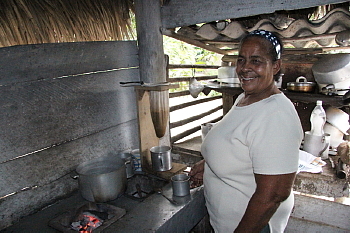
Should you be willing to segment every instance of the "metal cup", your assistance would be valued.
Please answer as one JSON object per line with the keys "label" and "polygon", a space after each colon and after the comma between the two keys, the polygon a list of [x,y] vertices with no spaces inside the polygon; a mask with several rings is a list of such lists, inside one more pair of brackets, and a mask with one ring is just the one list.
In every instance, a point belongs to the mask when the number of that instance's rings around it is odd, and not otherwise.
{"label": "metal cup", "polygon": [[310,131],[306,131],[305,133],[303,150],[317,157],[321,157],[321,159],[326,159],[328,158],[330,139],[330,134],[325,133],[323,136],[312,135]]}
{"label": "metal cup", "polygon": [[151,155],[152,167],[154,171],[167,171],[171,169],[172,168],[172,164],[171,149],[169,146],[155,146],[150,149]]}
{"label": "metal cup", "polygon": [[189,180],[190,178],[187,174],[183,173],[181,173],[171,177],[173,193],[174,196],[186,196],[190,194],[190,184]]}

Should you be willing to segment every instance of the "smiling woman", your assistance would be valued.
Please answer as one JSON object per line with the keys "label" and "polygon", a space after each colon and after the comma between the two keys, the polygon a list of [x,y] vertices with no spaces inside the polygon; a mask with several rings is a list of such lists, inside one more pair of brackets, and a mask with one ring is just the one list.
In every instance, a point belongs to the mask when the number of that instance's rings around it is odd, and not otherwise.
{"label": "smiling woman", "polygon": [[[303,132],[299,118],[293,104],[275,85],[274,78],[280,70],[281,65],[280,54],[282,46],[278,38],[268,31],[254,31],[243,39],[240,46],[236,71],[241,82],[244,93],[240,94],[230,111],[209,131],[202,144],[201,151],[205,160],[198,163],[193,167],[190,174],[195,182],[203,177],[206,201],[211,223],[216,232],[283,232],[285,228],[294,203],[294,198],[291,192],[298,165],[299,146],[303,137]],[[204,172],[204,176],[199,175]]]}
{"label": "smiling woman", "polygon": [[245,92],[246,96],[241,101],[238,105],[242,106],[251,104],[267,97],[273,94],[280,93],[274,82],[274,76],[279,74],[281,66],[281,42],[271,32],[267,33],[259,34],[259,32],[266,32],[258,29],[242,40],[241,45],[240,53],[239,53],[236,67],[236,71],[242,84],[242,88]]}

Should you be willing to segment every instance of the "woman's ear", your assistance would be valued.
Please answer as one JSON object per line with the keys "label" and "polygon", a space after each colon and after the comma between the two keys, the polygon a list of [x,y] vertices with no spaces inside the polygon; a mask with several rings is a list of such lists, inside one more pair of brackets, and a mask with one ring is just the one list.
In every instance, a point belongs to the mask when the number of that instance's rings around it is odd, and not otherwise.
{"label": "woman's ear", "polygon": [[280,71],[282,62],[281,63],[281,59],[278,59],[278,60],[274,62],[273,67],[273,74],[275,75]]}

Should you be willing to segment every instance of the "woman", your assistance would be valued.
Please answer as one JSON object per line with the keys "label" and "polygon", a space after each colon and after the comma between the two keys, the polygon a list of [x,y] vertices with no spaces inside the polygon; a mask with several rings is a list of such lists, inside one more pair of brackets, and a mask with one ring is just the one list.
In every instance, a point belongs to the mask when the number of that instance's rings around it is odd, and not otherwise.
{"label": "woman", "polygon": [[216,232],[222,233],[233,232],[283,232],[285,228],[294,203],[294,198],[291,191],[298,165],[299,146],[303,137],[303,133],[299,117],[291,101],[276,87],[274,77],[280,73],[282,44],[278,37],[270,32],[262,30],[256,30],[247,35],[241,42],[236,68],[237,73],[244,91],[236,100],[234,105],[221,121],[214,126],[205,137],[201,148],[204,159],[193,167],[190,173],[193,182],[198,183],[204,174],[204,184],[205,196],[211,224]]}

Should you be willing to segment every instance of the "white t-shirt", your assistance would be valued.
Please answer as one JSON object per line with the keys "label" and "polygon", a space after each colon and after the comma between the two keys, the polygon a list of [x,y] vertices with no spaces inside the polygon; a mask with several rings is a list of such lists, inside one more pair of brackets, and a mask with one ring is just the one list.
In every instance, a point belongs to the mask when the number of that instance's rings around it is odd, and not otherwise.
{"label": "white t-shirt", "polygon": [[[233,232],[239,223],[245,211],[251,197],[255,191],[256,185],[253,173],[270,175],[277,174],[284,174],[296,172],[298,167],[298,157],[299,149],[303,136],[303,132],[300,120],[293,104],[284,94],[279,93],[247,106],[239,107],[235,106],[244,93],[238,97],[235,104],[222,120],[211,129],[204,139],[201,150],[206,162],[204,176],[204,185],[206,201],[211,223],[217,233]],[[271,232],[283,232],[294,204],[294,198],[292,195],[282,203],[269,222]]]}

